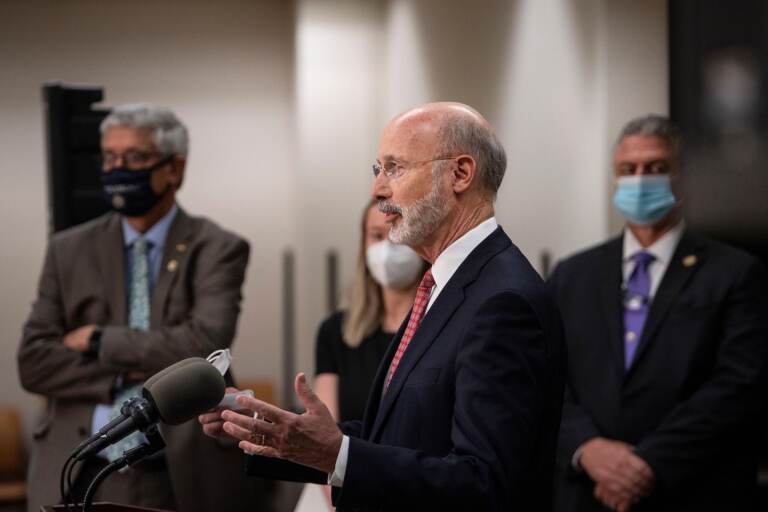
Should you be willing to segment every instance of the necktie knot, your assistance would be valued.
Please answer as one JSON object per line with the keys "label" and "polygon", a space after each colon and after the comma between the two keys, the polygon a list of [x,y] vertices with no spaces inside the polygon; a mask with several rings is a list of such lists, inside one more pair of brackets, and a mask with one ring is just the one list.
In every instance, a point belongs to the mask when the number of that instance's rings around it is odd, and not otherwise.
{"label": "necktie knot", "polygon": [[435,281],[430,269],[425,272],[425,273],[419,285],[419,288],[424,288],[430,291],[435,284]]}
{"label": "necktie knot", "polygon": [[143,238],[139,238],[134,241],[132,245],[132,249],[135,254],[143,255],[147,255],[153,243]]}
{"label": "necktie knot", "polygon": [[641,268],[646,269],[650,263],[656,259],[654,255],[649,252],[641,250],[634,254],[631,258],[635,263],[637,267]]}

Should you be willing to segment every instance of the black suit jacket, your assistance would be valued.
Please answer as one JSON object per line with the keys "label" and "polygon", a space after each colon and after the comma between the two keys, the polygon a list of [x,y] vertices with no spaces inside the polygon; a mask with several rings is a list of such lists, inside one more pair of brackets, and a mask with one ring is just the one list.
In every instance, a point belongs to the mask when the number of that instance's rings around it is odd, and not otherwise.
{"label": "black suit jacket", "polygon": [[765,379],[768,350],[768,317],[766,269],[748,253],[684,232],[655,295],[631,368],[624,371],[623,315],[621,290],[623,238],[618,238],[567,259],[558,266],[549,281],[562,314],[569,353],[569,371],[559,445],[556,509],[566,511],[604,510],[593,496],[593,483],[586,475],[571,471],[570,460],[578,446],[597,435],[634,444],[638,454],[649,464],[657,477],[657,489],[639,508],[649,510],[749,510],[755,486],[758,417],[766,397]]}
{"label": "black suit jacket", "polygon": [[549,510],[554,458],[564,382],[565,356],[559,315],[542,282],[525,258],[499,227],[472,252],[442,290],[413,337],[383,398],[382,385],[389,365],[408,319],[395,337],[375,379],[363,421],[342,423],[342,430],[351,437],[344,487],[335,490],[335,503],[340,510]]}

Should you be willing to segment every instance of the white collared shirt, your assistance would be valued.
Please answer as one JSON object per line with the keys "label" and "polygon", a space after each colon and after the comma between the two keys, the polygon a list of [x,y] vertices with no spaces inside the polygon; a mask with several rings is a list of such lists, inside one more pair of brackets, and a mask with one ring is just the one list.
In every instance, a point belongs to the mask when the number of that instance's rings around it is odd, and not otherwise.
{"label": "white collared shirt", "polygon": [[426,311],[428,311],[455,272],[474,249],[494,231],[498,228],[498,224],[495,217],[490,217],[473,228],[446,248],[436,259],[431,268],[432,274],[435,282]]}
{"label": "white collared shirt", "polygon": [[635,263],[631,259],[636,253],[643,250],[653,255],[655,259],[649,264],[648,270],[650,278],[650,298],[654,297],[666,270],[671,261],[680,239],[684,228],[684,223],[681,221],[650,246],[644,249],[629,229],[625,227],[623,241],[623,282],[627,283],[635,267]]}
{"label": "white collared shirt", "polygon": [[[436,259],[431,268],[432,274],[435,281],[425,313],[429,310],[450,279],[473,250],[492,233],[497,229],[498,225],[495,217],[490,217],[473,228],[449,245]],[[329,475],[328,484],[342,488],[348,460],[349,436],[344,434],[333,473]]]}

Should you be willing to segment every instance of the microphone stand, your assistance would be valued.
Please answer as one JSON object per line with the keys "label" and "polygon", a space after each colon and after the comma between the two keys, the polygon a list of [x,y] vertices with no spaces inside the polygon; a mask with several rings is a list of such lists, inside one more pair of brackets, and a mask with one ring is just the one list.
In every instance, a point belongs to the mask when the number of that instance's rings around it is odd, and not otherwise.
{"label": "microphone stand", "polygon": [[143,431],[148,441],[124,452],[123,456],[110,463],[105,467],[94,477],[89,486],[84,497],[82,507],[82,512],[91,512],[93,499],[98,486],[111,474],[127,466],[131,466],[136,463],[164,449],[166,445],[159,431],[157,425],[152,425]]}
{"label": "microphone stand", "polygon": [[74,505],[72,491],[72,476],[75,466],[80,459],[79,456],[89,445],[108,433],[114,427],[131,415],[135,408],[139,399],[138,397],[131,397],[123,403],[120,410],[121,414],[100,429],[95,438],[92,437],[81,442],[70,455],[62,468],[60,479],[60,491],[63,504],[69,509],[69,505]]}

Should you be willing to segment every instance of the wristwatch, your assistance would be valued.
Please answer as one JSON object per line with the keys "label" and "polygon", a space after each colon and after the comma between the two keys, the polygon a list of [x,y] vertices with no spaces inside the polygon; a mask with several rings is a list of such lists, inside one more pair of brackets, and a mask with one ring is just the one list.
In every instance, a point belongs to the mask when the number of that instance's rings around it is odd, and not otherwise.
{"label": "wristwatch", "polygon": [[95,327],[90,336],[88,340],[88,347],[84,354],[87,358],[98,358],[101,343],[101,339],[103,331],[100,327]]}

